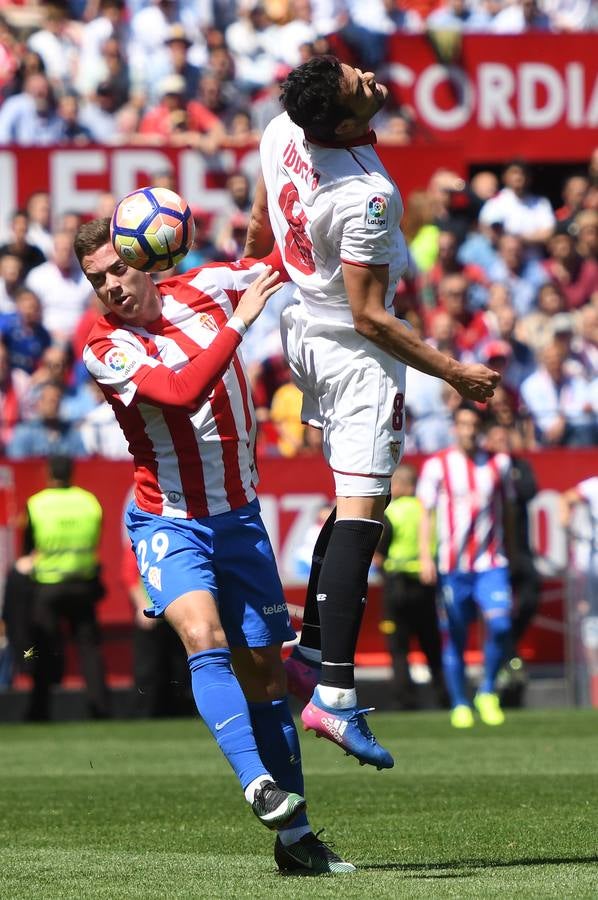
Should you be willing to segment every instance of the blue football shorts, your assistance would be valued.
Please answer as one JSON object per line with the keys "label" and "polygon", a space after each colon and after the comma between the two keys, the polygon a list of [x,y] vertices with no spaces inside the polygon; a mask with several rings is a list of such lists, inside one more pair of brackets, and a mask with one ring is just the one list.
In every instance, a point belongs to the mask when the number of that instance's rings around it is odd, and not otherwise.
{"label": "blue football shorts", "polygon": [[482,572],[468,572],[454,571],[439,575],[440,598],[444,613],[450,618],[454,617],[464,623],[468,623],[474,620],[479,608],[485,618],[493,618],[502,614],[509,615],[512,607],[512,595],[508,567],[502,567]]}
{"label": "blue football shorts", "polygon": [[205,590],[215,598],[229,647],[262,647],[284,642],[295,638],[269,538],[261,518],[257,499],[239,509],[202,519],[184,519],[159,516],[143,511],[132,501],[125,512],[125,522],[137,559],[139,569],[152,606],[144,612],[149,617],[162,616],[166,608],[173,600],[190,591]]}

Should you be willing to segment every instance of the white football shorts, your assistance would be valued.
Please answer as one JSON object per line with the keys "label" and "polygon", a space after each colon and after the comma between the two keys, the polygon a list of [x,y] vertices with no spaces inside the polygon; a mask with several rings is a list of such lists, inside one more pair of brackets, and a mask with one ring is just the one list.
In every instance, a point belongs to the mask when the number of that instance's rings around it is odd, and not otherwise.
{"label": "white football shorts", "polygon": [[378,496],[388,494],[391,475],[401,459],[404,445],[405,415],[405,365],[388,355],[370,341],[358,334],[350,322],[325,320],[311,316],[301,304],[294,303],[284,309],[281,318],[281,334],[284,351],[295,382],[303,393],[302,420],[323,430],[323,453],[334,474],[337,496]]}

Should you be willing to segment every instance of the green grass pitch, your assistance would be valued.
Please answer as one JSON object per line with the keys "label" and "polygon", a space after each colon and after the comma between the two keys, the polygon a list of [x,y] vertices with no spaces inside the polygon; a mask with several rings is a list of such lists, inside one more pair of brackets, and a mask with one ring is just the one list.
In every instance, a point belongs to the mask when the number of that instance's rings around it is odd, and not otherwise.
{"label": "green grass pitch", "polygon": [[589,711],[525,711],[510,714],[504,727],[493,730],[479,725],[468,734],[451,731],[445,714],[375,714],[376,733],[396,756],[395,770],[380,773],[359,766],[333,746],[308,734],[302,741],[311,819],[360,870],[349,876],[285,879],[276,873],[272,855],[273,837],[253,816],[214,742],[199,720],[0,726],[0,896],[5,900],[165,898],[350,898],[590,898],[598,898],[598,713]]}

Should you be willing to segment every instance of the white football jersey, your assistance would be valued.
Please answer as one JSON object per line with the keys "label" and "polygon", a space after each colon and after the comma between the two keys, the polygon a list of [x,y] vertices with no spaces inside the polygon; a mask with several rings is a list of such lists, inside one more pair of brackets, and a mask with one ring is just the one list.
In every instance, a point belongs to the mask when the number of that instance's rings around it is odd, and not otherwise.
{"label": "white football jersey", "polygon": [[388,265],[389,283],[386,299],[386,307],[391,308],[398,279],[407,267],[408,258],[406,244],[400,229],[403,207],[399,190],[385,170],[373,147],[371,134],[346,147],[326,146],[306,140],[304,133],[284,112],[269,123],[263,135],[260,147],[262,170],[268,194],[269,215],[274,235],[290,277],[297,286],[308,311],[316,317],[352,320],[342,276],[341,262],[357,265]]}

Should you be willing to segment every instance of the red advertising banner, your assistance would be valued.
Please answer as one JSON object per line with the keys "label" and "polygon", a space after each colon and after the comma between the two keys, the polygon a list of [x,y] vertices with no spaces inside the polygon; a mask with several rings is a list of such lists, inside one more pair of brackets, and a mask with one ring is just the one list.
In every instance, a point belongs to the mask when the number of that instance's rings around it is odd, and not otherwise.
{"label": "red advertising banner", "polygon": [[[555,450],[529,455],[540,489],[530,508],[531,538],[538,568],[544,578],[543,603],[524,647],[527,658],[537,662],[560,662],[563,656],[563,589],[561,579],[568,563],[566,536],[558,520],[558,493],[596,473],[596,450],[564,451]],[[263,516],[274,548],[295,626],[300,625],[304,590],[304,580],[296,575],[299,549],[304,544],[321,508],[333,495],[333,485],[329,470],[321,458],[285,459],[265,457],[260,462],[260,499]],[[109,634],[123,632],[133,620],[122,573],[124,552],[130,552],[122,521],[124,508],[131,498],[132,468],[129,464],[95,460],[78,462],[75,472],[75,483],[96,493],[105,511],[101,554],[107,593],[99,608],[100,618]],[[6,463],[2,466],[5,497],[3,504],[13,517],[12,530],[16,531],[14,512],[22,512],[28,496],[44,487],[45,467],[42,460],[18,463]],[[362,661],[381,661],[386,650],[383,637],[378,630],[380,611],[380,587],[372,585],[359,648]],[[126,675],[130,650],[115,652],[108,652],[110,671]]]}
{"label": "red advertising banner", "polygon": [[391,40],[389,83],[397,100],[412,109],[419,124],[418,139],[424,143],[459,144],[467,162],[500,162],[518,156],[534,161],[586,161],[598,143],[596,131],[598,124],[598,75],[595,34],[527,34],[509,36],[479,35],[454,36],[455,40],[447,46],[445,33],[439,36],[443,46],[436,52],[431,37],[394,35]]}

